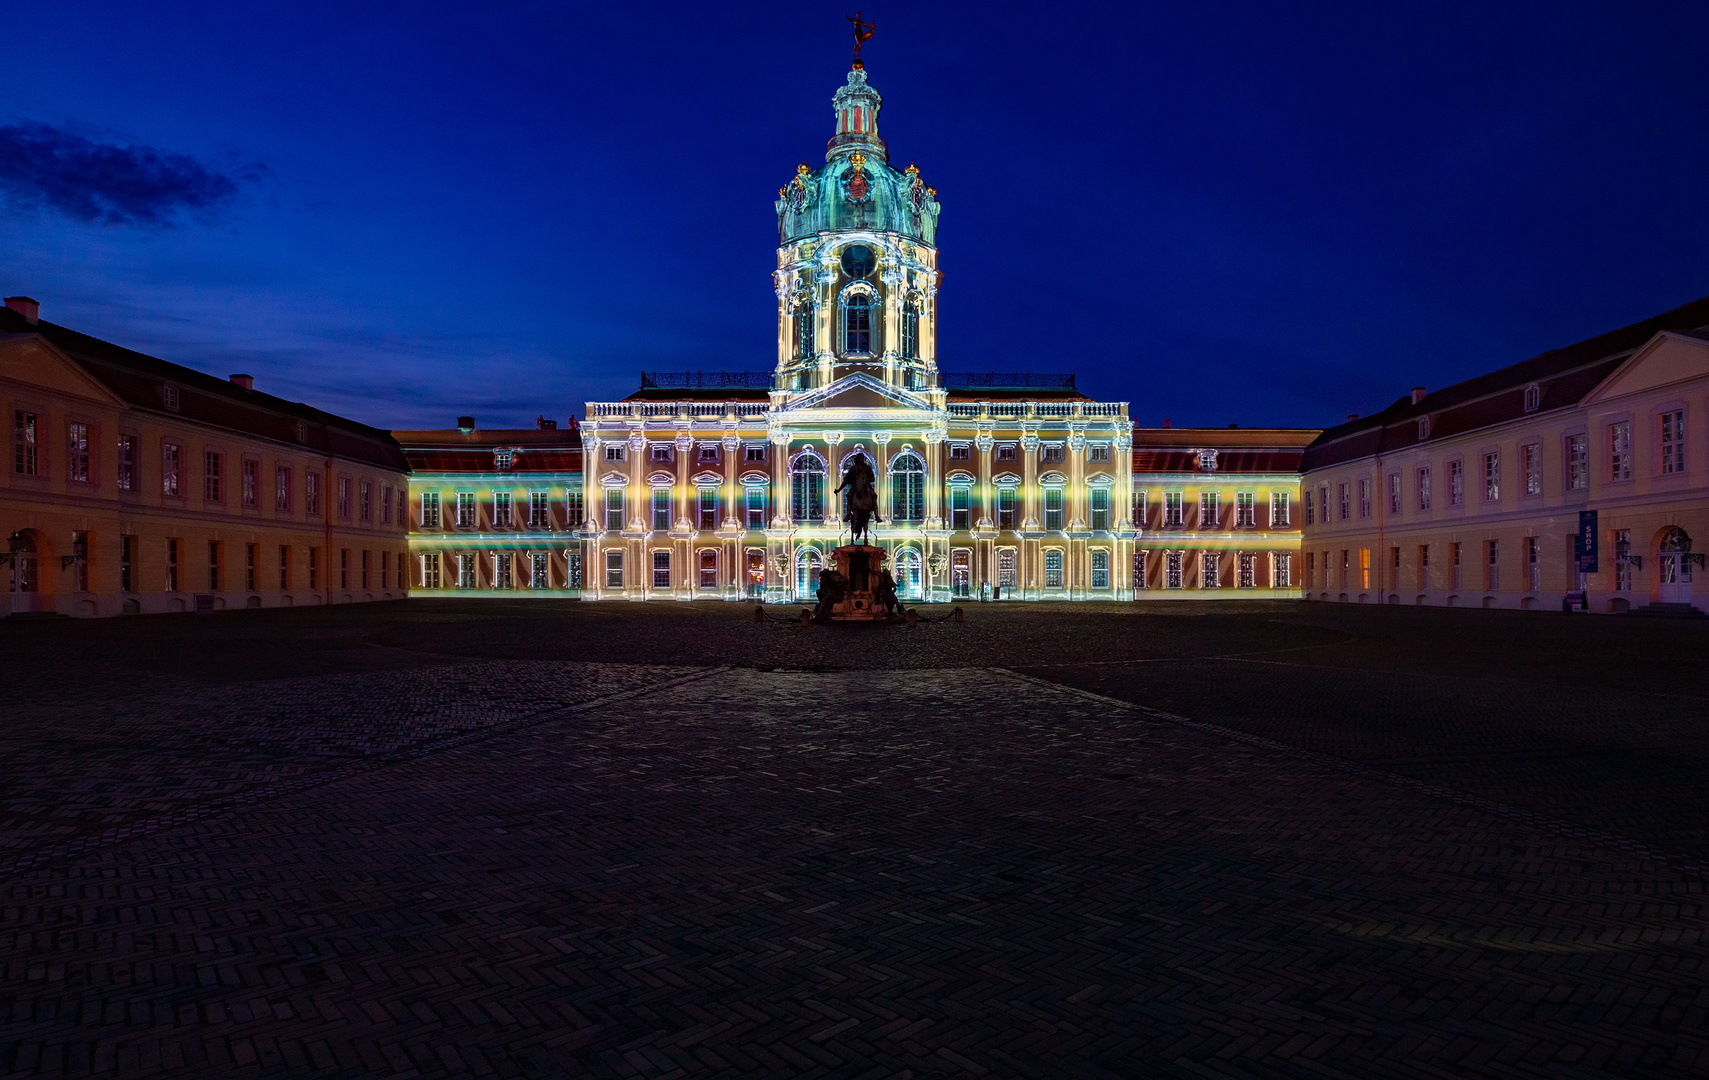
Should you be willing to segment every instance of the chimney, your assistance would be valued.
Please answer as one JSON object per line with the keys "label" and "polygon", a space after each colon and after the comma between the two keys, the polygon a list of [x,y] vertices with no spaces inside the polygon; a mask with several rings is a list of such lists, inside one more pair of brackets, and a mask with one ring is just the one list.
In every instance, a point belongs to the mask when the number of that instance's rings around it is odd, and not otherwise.
{"label": "chimney", "polygon": [[1359,414],[1355,413],[1349,413],[1346,418],[1347,422],[1355,421],[1359,418]]}
{"label": "chimney", "polygon": [[6,307],[21,314],[30,325],[35,325],[39,318],[39,302],[32,298],[24,296],[14,296],[3,299]]}
{"label": "chimney", "polygon": [[458,419],[458,427],[459,431],[466,434],[472,432],[475,427],[475,422],[473,417],[469,416],[460,416]]}
{"label": "chimney", "polygon": [[254,380],[252,376],[247,374],[233,374],[229,376],[230,382],[248,391],[254,392]]}
{"label": "chimney", "polygon": [[1415,386],[1411,392],[1411,400],[1413,405],[1417,405],[1421,403],[1426,394],[1426,388],[1422,386]]}
{"label": "chimney", "polygon": [[1167,416],[1163,419],[1162,426],[1164,428],[1171,428],[1172,426],[1170,418]]}

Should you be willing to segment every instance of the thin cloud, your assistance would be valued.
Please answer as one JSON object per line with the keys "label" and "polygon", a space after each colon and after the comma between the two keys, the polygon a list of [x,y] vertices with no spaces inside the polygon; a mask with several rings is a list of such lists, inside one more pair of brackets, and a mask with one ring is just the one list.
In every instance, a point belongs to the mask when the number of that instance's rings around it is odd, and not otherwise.
{"label": "thin cloud", "polygon": [[189,155],[164,151],[153,147],[104,143],[43,123],[28,121],[0,126],[0,191],[14,209],[43,208],[77,221],[105,225],[169,225],[182,214],[204,217],[232,203],[244,185],[259,179],[264,171],[258,164],[225,171]]}

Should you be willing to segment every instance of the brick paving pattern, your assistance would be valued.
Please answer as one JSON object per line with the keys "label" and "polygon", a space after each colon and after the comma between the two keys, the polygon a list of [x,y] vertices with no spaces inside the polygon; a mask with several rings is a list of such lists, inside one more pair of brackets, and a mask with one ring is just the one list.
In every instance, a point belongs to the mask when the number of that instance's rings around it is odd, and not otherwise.
{"label": "brick paving pattern", "polygon": [[[567,668],[570,690],[543,691],[509,712],[532,720],[378,768],[60,859],[0,880],[0,1070],[8,1074],[666,1076],[1683,1076],[1709,1073],[1704,881],[1687,871],[1263,741],[1234,738],[994,671],[989,648],[975,665],[940,670],[808,671]],[[550,660],[422,668],[407,678],[460,680],[454,701],[505,675],[551,684]],[[1359,749],[1340,689],[1332,691],[1315,750]],[[1103,691],[1166,700],[1185,688],[1124,673]],[[181,710],[214,716],[219,686],[183,686]],[[802,656],[836,639],[758,627]],[[1270,685],[1235,673],[1212,702]],[[346,676],[304,676],[304,700]],[[312,735],[278,756],[312,762]],[[570,693],[591,708],[550,711]],[[1294,634],[1338,641],[1333,626]]]}

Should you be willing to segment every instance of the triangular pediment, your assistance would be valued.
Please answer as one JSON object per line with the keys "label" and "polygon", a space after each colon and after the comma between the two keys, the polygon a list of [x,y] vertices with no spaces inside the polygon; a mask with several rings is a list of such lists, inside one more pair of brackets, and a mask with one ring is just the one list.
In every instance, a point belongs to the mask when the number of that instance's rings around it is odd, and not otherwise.
{"label": "triangular pediment", "polygon": [[40,335],[32,333],[0,334],[0,380],[22,384],[110,406],[123,406],[124,402],[57,347]]}
{"label": "triangular pediment", "polygon": [[864,373],[855,373],[839,379],[826,386],[802,395],[787,404],[780,411],[787,413],[806,411],[844,410],[866,412],[882,410],[934,411],[928,397],[897,388]]}
{"label": "triangular pediment", "polygon": [[1607,401],[1635,393],[1647,392],[1690,381],[1709,378],[1709,336],[1702,331],[1688,332],[1662,331],[1635,352],[1584,399],[1586,405]]}

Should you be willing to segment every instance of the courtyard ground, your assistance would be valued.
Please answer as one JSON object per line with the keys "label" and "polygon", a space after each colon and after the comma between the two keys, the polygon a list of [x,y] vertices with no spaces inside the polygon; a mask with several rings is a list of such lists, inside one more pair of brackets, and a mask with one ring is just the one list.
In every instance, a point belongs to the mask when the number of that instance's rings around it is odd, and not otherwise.
{"label": "courtyard ground", "polygon": [[966,605],[963,624],[932,610],[920,626],[799,627],[784,608],[755,624],[749,606],[422,600],[355,607],[0,626],[0,1072],[7,1075],[1192,1076],[1676,1076],[1708,1074],[1709,625],[1588,616],[1309,604]]}

